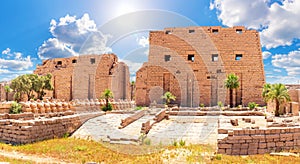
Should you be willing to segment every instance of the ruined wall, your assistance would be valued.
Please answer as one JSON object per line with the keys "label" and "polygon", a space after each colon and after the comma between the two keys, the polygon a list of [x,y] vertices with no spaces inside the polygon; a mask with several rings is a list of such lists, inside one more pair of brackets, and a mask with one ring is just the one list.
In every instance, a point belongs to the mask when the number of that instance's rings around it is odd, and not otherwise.
{"label": "ruined wall", "polygon": [[[179,92],[172,94],[181,95],[181,106],[198,106],[201,102],[207,106],[217,105],[218,100],[229,105],[229,94],[224,85],[224,81],[229,73],[234,73],[239,77],[240,85],[239,89],[234,94],[234,104],[241,104],[246,105],[250,102],[255,102],[259,104],[264,104],[261,97],[262,87],[265,82],[264,70],[263,66],[262,57],[259,34],[254,30],[247,30],[242,27],[222,28],[218,26],[214,27],[198,27],[176,28],[167,28],[162,31],[154,31],[150,32],[150,43],[149,60],[146,66],[159,66],[169,71],[177,79],[179,84],[178,88]],[[150,91],[152,86],[143,87],[138,85],[139,81],[146,81],[148,77],[160,87],[163,83],[160,78],[154,78],[153,75],[144,75],[143,78],[137,78],[136,97],[143,97]],[[137,99],[137,104],[143,103]]]}
{"label": "ruined wall", "polygon": [[52,97],[60,99],[69,100],[73,99],[72,98],[72,77],[74,68],[77,63],[77,57],[72,57],[68,58],[59,58],[44,60],[42,64],[43,65],[37,65],[37,67],[33,74],[44,75],[45,75],[49,73],[52,74],[52,84],[55,89],[55,90],[47,92],[45,96],[48,97]]}
{"label": "ruined wall", "polygon": [[89,99],[100,98],[102,92],[106,89],[111,89],[115,95],[115,99],[130,99],[130,94],[129,96],[130,90],[129,73],[127,65],[123,63],[119,63],[116,55],[112,54],[105,54],[101,55],[82,55],[77,57],[65,58],[59,58],[48,60],[44,60],[42,65],[37,66],[37,68],[34,72],[35,74],[44,75],[48,73],[51,73],[53,77],[52,79],[52,83],[54,86],[54,92],[47,92],[46,97],[53,97],[59,99],[71,100],[74,99]]}
{"label": "ruined wall", "polygon": [[[300,105],[300,85],[286,85],[287,89],[288,89],[288,93],[290,97],[291,101],[287,103],[283,104],[280,106],[280,110],[284,113],[291,113],[295,116],[299,116],[300,107],[299,103]],[[271,101],[267,103],[267,111],[270,112],[274,112],[275,108],[275,101]]]}
{"label": "ruined wall", "polygon": [[[157,66],[148,66],[144,65],[143,68],[138,71],[136,75],[136,86],[138,86],[138,89],[136,91],[136,101],[138,106],[141,106],[145,104],[149,104],[155,101],[158,104],[163,104],[164,102],[162,98],[161,97],[164,93],[164,91],[169,91],[175,95],[176,97],[176,101],[171,102],[180,105],[181,99],[180,91],[180,87],[178,81],[175,76],[172,75],[169,71],[164,68]],[[138,96],[140,95],[145,95],[143,96]],[[145,88],[147,89],[142,89]]]}
{"label": "ruined wall", "polygon": [[[10,82],[1,82],[0,85],[0,101],[6,101],[7,97],[4,86],[9,85],[10,85]],[[14,100],[14,92],[9,92],[8,95],[8,100],[10,101]]]}
{"label": "ruined wall", "polygon": [[[99,116],[104,114],[102,113],[86,113],[79,115],[70,115],[45,119],[33,119],[33,114],[29,113],[19,114],[18,117],[22,118],[29,118],[29,120],[22,120],[7,118],[2,118],[0,122],[0,141],[2,142],[14,144],[25,144],[43,140],[47,139],[51,139],[59,137],[63,137],[63,135],[67,133],[70,134],[76,130],[86,121],[92,118]],[[16,115],[7,115],[6,113],[5,117],[13,117],[18,116]]]}
{"label": "ruined wall", "polygon": [[296,128],[290,127],[292,128],[281,128],[259,129],[250,129],[234,130],[230,131],[226,130],[221,130],[219,128],[219,133],[222,131],[223,135],[228,135],[222,139],[218,139],[218,153],[222,154],[233,155],[246,155],[263,154],[272,152],[277,151],[288,150],[292,150],[296,149],[300,147],[300,127],[294,127]]}

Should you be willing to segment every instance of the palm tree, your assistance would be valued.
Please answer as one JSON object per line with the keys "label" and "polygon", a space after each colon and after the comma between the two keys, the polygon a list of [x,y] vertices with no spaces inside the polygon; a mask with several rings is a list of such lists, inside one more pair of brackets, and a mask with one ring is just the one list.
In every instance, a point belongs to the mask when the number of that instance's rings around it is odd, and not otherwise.
{"label": "palm tree", "polygon": [[166,105],[170,105],[168,104],[172,101],[171,100],[175,101],[176,100],[176,96],[175,96],[170,92],[168,91],[160,98],[165,99],[166,99]]}
{"label": "palm tree", "polygon": [[107,89],[104,89],[106,90],[102,93],[102,97],[105,99],[106,103],[106,110],[108,110],[109,106],[109,98],[113,98],[113,94],[111,90]]}
{"label": "palm tree", "polygon": [[267,96],[271,89],[271,84],[267,83],[268,84],[264,84],[262,93],[262,97],[263,97],[265,102],[267,102]]}
{"label": "palm tree", "polygon": [[135,81],[132,81],[130,85],[131,87],[131,102],[133,99],[134,95]]}
{"label": "palm tree", "polygon": [[9,92],[13,91],[12,90],[9,85],[5,85],[4,88],[6,95],[6,101],[8,101]]}
{"label": "palm tree", "polygon": [[[281,105],[286,102],[290,101],[290,96],[289,96],[287,88],[283,84],[279,83],[280,84],[274,84],[270,85],[268,92],[265,93],[263,89],[263,95],[266,102],[272,101],[272,103],[275,99],[275,116],[279,116],[280,115],[279,110]],[[269,88],[266,86],[264,86],[264,88]]]}
{"label": "palm tree", "polygon": [[230,100],[230,106],[232,109],[233,105],[233,89],[237,89],[239,86],[238,76],[236,76],[236,75],[232,73],[228,75],[226,80],[225,81],[225,86],[228,90],[229,88]]}

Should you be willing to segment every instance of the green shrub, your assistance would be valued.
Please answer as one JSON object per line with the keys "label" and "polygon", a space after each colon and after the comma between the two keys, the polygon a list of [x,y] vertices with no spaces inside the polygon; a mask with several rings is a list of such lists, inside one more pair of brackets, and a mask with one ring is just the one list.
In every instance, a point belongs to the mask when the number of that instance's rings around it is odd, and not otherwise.
{"label": "green shrub", "polygon": [[186,142],[185,141],[181,139],[179,142],[180,147],[181,146],[185,146]]}
{"label": "green shrub", "polygon": [[222,102],[220,101],[219,100],[218,105],[219,107],[223,107],[224,106]]}
{"label": "green shrub", "polygon": [[216,154],[215,159],[220,160],[222,159],[222,154]]}
{"label": "green shrub", "polygon": [[142,106],[138,106],[134,109],[136,110],[140,110],[144,108]]}
{"label": "green shrub", "polygon": [[67,138],[71,135],[67,132],[63,134],[63,138]]}
{"label": "green shrub", "polygon": [[102,111],[106,111],[104,112],[108,111],[112,111],[113,109],[112,104],[110,103],[108,103],[108,107],[104,106],[103,108],[102,106]]}
{"label": "green shrub", "polygon": [[176,140],[174,140],[172,144],[174,146],[178,146],[178,144]]}
{"label": "green shrub", "polygon": [[203,107],[204,107],[206,106],[202,103],[198,106]]}
{"label": "green shrub", "polygon": [[143,142],[143,144],[147,145],[151,145],[151,140],[148,138],[146,138]]}
{"label": "green shrub", "polygon": [[22,106],[18,103],[14,101],[13,102],[11,105],[11,107],[9,113],[12,114],[17,114],[21,113],[22,109]]}
{"label": "green shrub", "polygon": [[76,146],[75,149],[75,151],[86,151],[87,149],[87,147],[85,146]]}
{"label": "green shrub", "polygon": [[259,105],[254,102],[249,102],[248,105],[248,107],[252,110]]}

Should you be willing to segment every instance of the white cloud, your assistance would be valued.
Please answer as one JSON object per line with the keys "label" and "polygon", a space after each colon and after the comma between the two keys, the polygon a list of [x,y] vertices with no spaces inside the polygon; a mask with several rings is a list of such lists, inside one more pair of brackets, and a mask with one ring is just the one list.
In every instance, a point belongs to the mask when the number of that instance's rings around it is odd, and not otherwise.
{"label": "white cloud", "polygon": [[218,13],[218,19],[222,21],[223,24],[229,26],[240,25],[244,25],[251,28],[260,28],[261,26],[265,26],[267,23],[266,17],[267,17],[269,10],[265,0],[216,0],[210,5],[210,9],[217,9]]}
{"label": "white cloud", "polygon": [[274,73],[275,72],[281,73],[282,71],[279,69],[274,69]]}
{"label": "white cloud", "polygon": [[2,54],[6,55],[10,53],[11,51],[11,49],[10,48],[6,48],[6,49],[2,51]]}
{"label": "white cloud", "polygon": [[13,53],[15,54],[15,58],[16,60],[21,59],[22,55],[22,53],[18,52]]}
{"label": "white cloud", "polygon": [[0,69],[0,73],[2,74],[6,74],[11,72],[10,71],[6,69]]}
{"label": "white cloud", "polygon": [[263,59],[265,59],[269,58],[272,54],[268,51],[264,51],[263,53],[262,51]]}
{"label": "white cloud", "polygon": [[267,78],[272,79],[268,82],[272,83],[276,83],[291,84],[298,84],[299,82],[299,78],[298,78],[295,76],[267,76]]}
{"label": "white cloud", "polygon": [[42,59],[55,58],[68,57],[72,56],[76,56],[78,55],[72,48],[72,46],[65,43],[59,41],[58,39],[54,38],[50,38],[46,41],[44,41],[44,42],[39,48],[38,52],[38,56]]}
{"label": "white cloud", "polygon": [[148,37],[144,37],[144,36],[140,38],[137,38],[137,41],[138,45],[142,46],[143,47],[148,47],[149,45],[149,38]]}
{"label": "white cloud", "polygon": [[[98,33],[97,27],[94,21],[90,19],[89,14],[84,14],[82,17],[77,19],[76,16],[67,15],[61,18],[57,21],[53,19],[50,23],[50,32],[54,38],[50,38],[43,43],[39,48],[38,55],[41,59],[76,56],[80,53],[102,53],[107,52],[112,50],[108,47],[106,47],[107,39],[108,35],[104,35],[100,38],[93,38],[100,35]],[[84,50],[82,48],[84,44]]]}
{"label": "white cloud", "polygon": [[136,72],[142,67],[143,63],[136,62],[128,60],[121,59],[120,61],[121,61],[128,65],[130,73],[130,74],[132,77],[135,76]]}
{"label": "white cloud", "polygon": [[300,50],[295,50],[297,51],[292,51],[287,54],[277,54],[273,56],[272,57],[272,65],[276,67],[285,69],[286,70],[288,75],[293,76],[300,75]]}
{"label": "white cloud", "polygon": [[81,54],[101,54],[110,53],[112,52],[112,48],[106,46],[108,41],[108,39],[112,37],[111,35],[105,35],[101,32],[99,31],[97,32],[93,32],[89,37],[84,43],[81,47],[80,51],[78,52]]}
{"label": "white cloud", "polygon": [[271,4],[269,0],[214,0],[211,5],[209,9],[217,9],[218,19],[222,21],[223,24],[228,26],[243,25],[247,27],[256,29],[261,30],[261,35],[262,45],[268,49],[273,48],[280,46],[291,45],[293,40],[300,37],[300,21],[296,21],[300,18],[300,0],[283,0],[281,5],[276,2]]}
{"label": "white cloud", "polygon": [[0,68],[4,68],[16,71],[19,71],[28,69],[33,66],[33,64],[30,58],[30,56],[25,57],[27,58],[22,58],[14,60],[8,60],[0,58]]}

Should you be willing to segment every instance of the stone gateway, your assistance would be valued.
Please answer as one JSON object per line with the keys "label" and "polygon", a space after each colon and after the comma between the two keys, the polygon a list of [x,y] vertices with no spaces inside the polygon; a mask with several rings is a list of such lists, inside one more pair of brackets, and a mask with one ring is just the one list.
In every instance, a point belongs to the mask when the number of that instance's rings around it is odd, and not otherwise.
{"label": "stone gateway", "polygon": [[229,92],[224,86],[224,82],[228,73],[233,73],[238,76],[240,85],[238,89],[234,90],[233,97],[234,105],[242,105],[246,106],[249,102],[255,102],[259,104],[264,104],[261,94],[263,85],[265,84],[265,78],[261,47],[259,33],[254,30],[248,30],[241,26],[237,26],[229,28],[224,28],[217,26],[212,27],[197,27],[175,28],[167,28],[161,31],[151,31],[149,35],[150,47],[148,61],[138,71],[136,75],[136,104],[148,106],[155,101],[152,97],[160,97],[162,93],[169,91],[177,97],[175,103],[181,106],[196,107],[200,104],[207,106],[216,106],[220,100],[224,104],[229,104]]}

